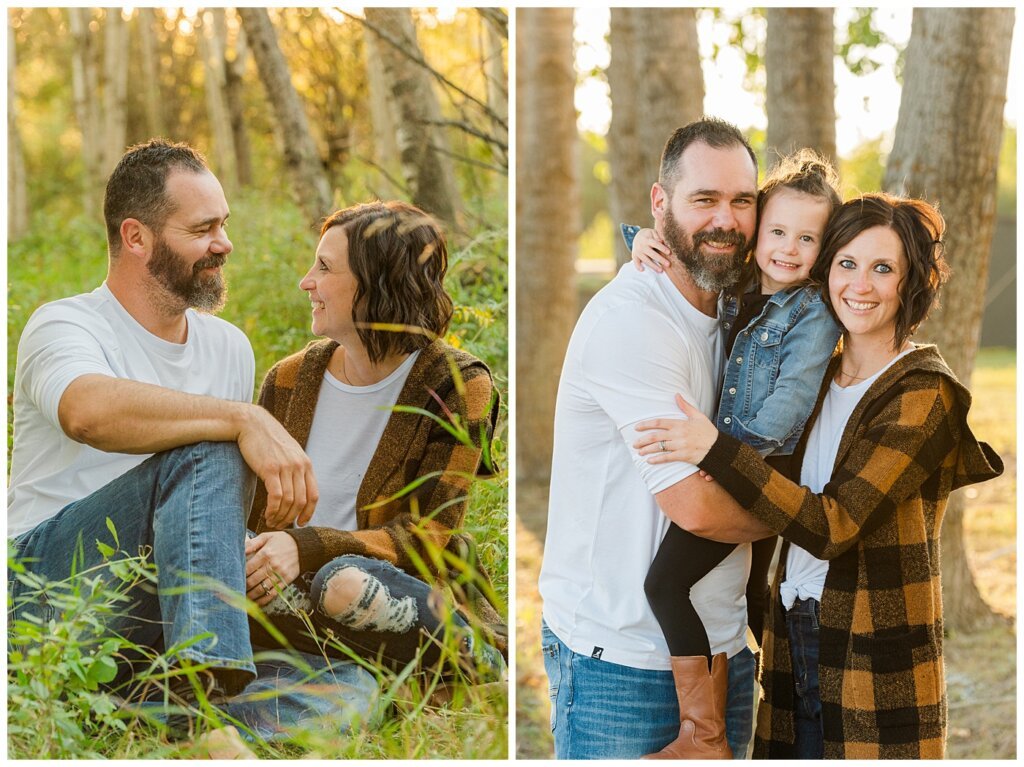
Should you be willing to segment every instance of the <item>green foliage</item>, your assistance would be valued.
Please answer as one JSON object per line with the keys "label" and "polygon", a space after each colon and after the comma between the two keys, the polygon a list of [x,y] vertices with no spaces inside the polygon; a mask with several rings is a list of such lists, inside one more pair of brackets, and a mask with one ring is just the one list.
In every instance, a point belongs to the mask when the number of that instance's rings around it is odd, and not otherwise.
{"label": "green foliage", "polygon": [[25,592],[17,618],[8,627],[8,744],[12,757],[103,758],[102,744],[118,743],[128,729],[125,715],[115,699],[100,688],[115,678],[118,661],[133,645],[125,639],[110,635],[103,623],[126,606],[130,589],[153,578],[152,570],[140,560],[122,560],[115,565],[96,568],[59,583],[48,584],[28,572],[16,559],[9,541],[8,559]]}
{"label": "green foliage", "polygon": [[840,158],[840,172],[843,200],[866,193],[881,191],[887,157],[887,153],[883,153],[884,136],[863,142],[852,150],[846,157]]}
{"label": "green foliage", "polygon": [[[896,48],[896,43],[876,26],[874,16],[876,9],[868,8],[853,9],[853,15],[845,28],[845,40],[838,45],[837,52],[851,73],[859,76],[870,74],[883,65],[875,51],[880,47],[885,46]],[[902,73],[904,61],[903,49],[901,47],[895,68],[896,81],[902,82]]]}
{"label": "green foliage", "polygon": [[[9,545],[8,561],[24,589],[18,601],[18,617],[9,625],[8,700],[8,754],[13,759],[180,757],[202,755],[194,743],[168,743],[162,736],[164,727],[153,715],[159,708],[169,713],[179,709],[162,703],[168,682],[183,675],[193,679],[199,669],[175,660],[176,647],[161,656],[109,632],[107,622],[126,608],[132,588],[155,579],[153,567],[140,557],[113,559],[59,583],[48,583],[28,573]],[[358,723],[348,737],[338,738],[339,723],[313,720],[271,743],[257,740],[255,746],[265,758],[502,758],[507,752],[507,699],[505,683],[471,684],[481,668],[481,655],[466,656],[460,635],[449,622],[440,642],[441,665],[426,672],[416,660],[394,672],[357,657],[330,638],[322,647],[332,658],[347,658],[374,673],[380,693],[374,722]],[[198,687],[194,714],[201,732],[221,727],[231,718],[216,709]],[[129,684],[110,688],[118,666],[128,654],[147,660]],[[315,684],[317,674],[297,655],[275,650],[259,656],[289,662]],[[267,625],[258,608],[241,595],[224,592],[224,597]],[[481,626],[473,624],[477,648],[482,646]],[[469,579],[473,568],[455,559]],[[137,704],[147,691],[150,704]]]}

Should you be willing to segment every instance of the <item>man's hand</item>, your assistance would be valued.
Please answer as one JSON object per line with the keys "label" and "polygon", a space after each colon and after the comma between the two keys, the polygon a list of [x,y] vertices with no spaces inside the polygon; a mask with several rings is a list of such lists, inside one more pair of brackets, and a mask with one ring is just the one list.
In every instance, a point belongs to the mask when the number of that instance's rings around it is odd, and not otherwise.
{"label": "man's hand", "polygon": [[267,506],[263,517],[269,526],[278,528],[297,522],[300,526],[311,520],[318,497],[318,489],[310,459],[282,425],[265,410],[254,406],[247,410],[237,441],[241,454],[249,466],[263,482],[267,491]]}
{"label": "man's hand", "polygon": [[266,532],[247,540],[245,549],[246,559],[246,586],[248,598],[263,607],[276,597],[279,589],[291,583],[298,577],[300,570],[298,547],[293,538],[285,532]]}

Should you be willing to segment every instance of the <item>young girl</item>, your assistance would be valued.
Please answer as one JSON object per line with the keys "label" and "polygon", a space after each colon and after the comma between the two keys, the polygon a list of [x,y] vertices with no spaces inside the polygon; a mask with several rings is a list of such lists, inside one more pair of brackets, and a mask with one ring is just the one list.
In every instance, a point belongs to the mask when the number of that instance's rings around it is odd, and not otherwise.
{"label": "young girl", "polygon": [[[839,337],[839,328],[823,301],[819,287],[809,282],[809,272],[817,257],[826,223],[840,203],[837,174],[828,162],[807,148],[784,158],[767,177],[758,195],[758,232],[735,292],[724,297],[721,318],[727,361],[716,423],[719,429],[751,445],[783,473],[813,407],[820,384]],[[722,561],[736,545],[701,539],[673,524],[664,538],[645,580],[645,593],[668,643],[681,711],[680,737],[655,756],[662,758],[730,757],[724,734],[724,701],[727,676],[725,654],[712,658],[707,634],[689,599],[690,588]],[[775,544],[775,537],[753,543],[752,568],[747,590],[748,624],[760,643],[767,592],[767,574]],[[622,225],[623,234],[638,270],[647,265],[658,271],[668,264],[669,248],[654,230]]]}

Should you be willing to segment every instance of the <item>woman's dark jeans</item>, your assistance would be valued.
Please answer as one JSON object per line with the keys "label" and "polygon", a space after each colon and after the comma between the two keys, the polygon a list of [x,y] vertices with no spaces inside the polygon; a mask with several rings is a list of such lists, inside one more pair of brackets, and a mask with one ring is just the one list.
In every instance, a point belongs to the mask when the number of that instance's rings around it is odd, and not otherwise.
{"label": "woman's dark jeans", "polygon": [[[292,602],[308,613],[321,638],[333,637],[326,647],[328,654],[344,657],[344,652],[331,645],[342,645],[360,656],[374,660],[379,659],[386,666],[397,671],[419,656],[424,667],[434,666],[443,659],[442,648],[446,631],[455,632],[459,639],[459,657],[463,666],[483,668],[485,676],[499,677],[504,661],[496,649],[483,643],[474,646],[474,633],[461,614],[445,607],[441,592],[385,561],[357,555],[344,555],[329,562],[316,573],[303,573],[281,597],[265,607],[265,612],[279,630],[300,649],[310,650],[308,643],[309,626],[284,602]],[[341,615],[330,615],[323,609],[328,580],[350,568],[365,580],[365,588],[353,605]],[[265,641],[261,631],[254,630],[254,639]]]}
{"label": "woman's dark jeans", "polygon": [[819,683],[819,637],[820,603],[813,599],[797,599],[793,606],[786,611],[786,620],[790,642],[794,684],[795,722],[795,750],[797,759],[823,759],[823,737]]}

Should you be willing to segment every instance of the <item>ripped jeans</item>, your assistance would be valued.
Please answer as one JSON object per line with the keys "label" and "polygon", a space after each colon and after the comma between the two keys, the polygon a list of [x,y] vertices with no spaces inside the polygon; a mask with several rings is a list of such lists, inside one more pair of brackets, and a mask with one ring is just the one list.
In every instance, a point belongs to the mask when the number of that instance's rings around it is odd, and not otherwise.
{"label": "ripped jeans", "polygon": [[[420,656],[423,667],[433,666],[443,659],[442,647],[446,629],[459,634],[459,657],[471,663],[485,677],[498,679],[505,663],[498,650],[482,642],[475,643],[473,630],[457,611],[444,609],[442,593],[386,561],[357,555],[343,555],[326,564],[316,573],[304,573],[286,589],[286,593],[266,606],[263,611],[298,649],[307,649],[309,628],[292,607],[307,611],[321,637],[332,636],[333,641],[368,659],[380,659],[388,667],[398,670]],[[332,615],[324,606],[334,588],[344,591],[348,607]],[[327,654],[344,657],[343,653],[327,644]],[[254,628],[254,642],[262,632]]]}

